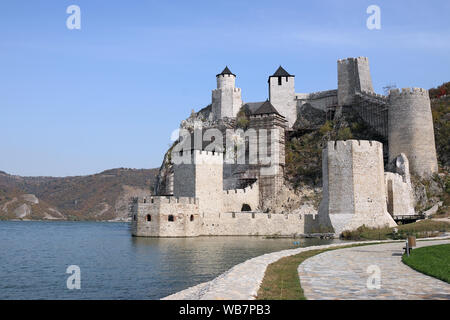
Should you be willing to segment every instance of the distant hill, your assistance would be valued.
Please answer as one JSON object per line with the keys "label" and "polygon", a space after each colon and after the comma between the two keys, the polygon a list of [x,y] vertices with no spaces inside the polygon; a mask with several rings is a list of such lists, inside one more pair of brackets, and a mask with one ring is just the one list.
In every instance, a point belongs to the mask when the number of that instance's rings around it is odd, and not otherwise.
{"label": "distant hill", "polygon": [[120,168],[109,170],[93,175],[56,178],[52,177],[25,177],[10,175],[0,170],[0,219],[13,219],[82,220],[129,220],[129,204],[132,197],[151,193],[158,169],[128,169]]}

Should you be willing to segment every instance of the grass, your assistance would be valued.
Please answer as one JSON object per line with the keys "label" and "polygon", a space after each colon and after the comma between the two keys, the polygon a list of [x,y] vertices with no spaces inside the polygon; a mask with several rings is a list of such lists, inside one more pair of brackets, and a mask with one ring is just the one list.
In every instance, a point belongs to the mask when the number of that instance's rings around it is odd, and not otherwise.
{"label": "grass", "polygon": [[282,258],[271,264],[267,268],[261,285],[258,291],[256,300],[306,300],[300,281],[297,270],[299,265],[305,260],[311,257],[324,252],[339,249],[376,244],[377,243],[369,243],[367,244],[358,244],[339,247],[334,248],[313,250],[307,251],[294,255]]}
{"label": "grass", "polygon": [[409,266],[415,270],[444,281],[450,284],[450,244],[444,244],[440,245],[430,246],[419,248],[412,250],[410,256],[403,255],[402,260],[405,264]]}
{"label": "grass", "polygon": [[342,238],[350,240],[382,240],[391,239],[395,240],[400,239],[406,239],[407,236],[412,235],[418,238],[422,238],[438,236],[440,233],[450,231],[450,223],[442,221],[427,220],[424,220],[413,223],[396,226],[398,232],[394,233],[394,228],[384,227],[386,228],[368,228],[363,226],[353,231],[346,231],[342,233]]}

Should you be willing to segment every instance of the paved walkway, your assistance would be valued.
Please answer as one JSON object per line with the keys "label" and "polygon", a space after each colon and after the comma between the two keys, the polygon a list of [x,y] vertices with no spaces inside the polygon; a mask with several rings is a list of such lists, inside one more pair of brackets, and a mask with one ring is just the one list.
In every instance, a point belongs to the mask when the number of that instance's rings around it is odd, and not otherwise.
{"label": "paved walkway", "polygon": [[[163,298],[163,299],[178,300],[253,300],[256,296],[263,279],[267,266],[272,263],[284,257],[311,250],[337,247],[360,243],[368,244],[369,243],[382,243],[390,240],[384,241],[375,241],[349,242],[343,243],[292,249],[275,252],[256,257],[239,264],[212,280],[184,290]],[[325,268],[332,271],[334,263],[332,263]],[[403,241],[397,244],[400,248],[404,243]]]}
{"label": "paved walkway", "polygon": [[[349,248],[330,251],[311,257],[303,262],[298,269],[301,285],[307,299],[431,299],[450,299],[450,285],[443,281],[425,275],[412,269],[401,262],[402,249],[404,242]],[[368,290],[367,283],[368,279],[374,272],[377,266],[380,271],[380,289],[372,288]],[[441,240],[439,241],[417,241],[417,247],[449,243],[450,240]],[[372,271],[368,272],[368,266],[376,266]]]}

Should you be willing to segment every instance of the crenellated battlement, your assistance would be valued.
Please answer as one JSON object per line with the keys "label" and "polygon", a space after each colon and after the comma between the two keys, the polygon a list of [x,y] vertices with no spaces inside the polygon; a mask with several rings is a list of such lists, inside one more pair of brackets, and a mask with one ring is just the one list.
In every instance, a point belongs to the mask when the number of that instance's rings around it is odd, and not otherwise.
{"label": "crenellated battlement", "polygon": [[399,89],[394,89],[390,90],[389,95],[390,98],[402,97],[407,96],[422,96],[429,97],[429,95],[428,90],[421,88],[414,87],[412,88],[402,88],[401,92]]}
{"label": "crenellated battlement", "polygon": [[336,96],[337,95],[337,91],[336,89],[334,90],[330,90],[314,92],[307,94],[296,94],[296,99],[297,99],[304,100],[302,99],[311,100],[315,100],[325,98],[332,96]]}
{"label": "crenellated battlement", "polygon": [[361,61],[368,62],[368,57],[361,56],[359,57],[351,57],[343,59],[338,59],[338,63],[345,63],[357,61]]}
{"label": "crenellated battlement", "polygon": [[369,140],[339,140],[335,141],[328,141],[327,146],[328,152],[333,151],[346,151],[346,152],[354,150],[355,151],[367,151],[371,149],[376,150],[382,150],[382,143],[377,141]]}
{"label": "crenellated battlement", "polygon": [[148,197],[138,197],[137,202],[139,204],[145,204],[151,206],[151,205],[170,204],[199,204],[199,200],[198,198],[190,197],[185,197],[165,196],[152,196]]}
{"label": "crenellated battlement", "polygon": [[242,189],[233,189],[223,190],[223,193],[228,195],[229,194],[243,194],[248,193],[248,192],[253,190],[254,189],[254,185],[250,185]]}
{"label": "crenellated battlement", "polygon": [[223,157],[224,152],[220,151],[210,151],[204,150],[190,149],[192,150],[173,151],[174,153],[178,153],[178,155],[182,157],[187,156],[185,157],[194,156],[207,156],[215,158],[218,158]]}
{"label": "crenellated battlement", "polygon": [[371,98],[378,100],[383,100],[381,101],[387,102],[389,98],[390,97],[381,94],[377,94],[377,93],[365,90],[361,90],[360,93],[360,94],[364,99],[364,97]]}

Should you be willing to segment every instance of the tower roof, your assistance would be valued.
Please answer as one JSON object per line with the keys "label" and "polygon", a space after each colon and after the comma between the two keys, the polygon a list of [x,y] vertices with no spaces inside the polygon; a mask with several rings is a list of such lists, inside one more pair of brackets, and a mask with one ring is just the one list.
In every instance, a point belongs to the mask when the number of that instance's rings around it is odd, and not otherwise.
{"label": "tower roof", "polygon": [[268,100],[267,99],[254,113],[253,111],[253,115],[272,114],[276,114],[280,116],[282,116]]}
{"label": "tower roof", "polygon": [[294,75],[290,75],[281,65],[279,67],[273,75],[269,77],[294,77]]}
{"label": "tower roof", "polygon": [[216,77],[222,75],[232,75],[236,77],[236,75],[232,73],[228,67],[227,65],[222,72],[216,75]]}

